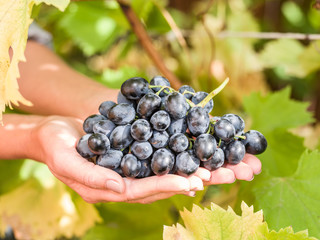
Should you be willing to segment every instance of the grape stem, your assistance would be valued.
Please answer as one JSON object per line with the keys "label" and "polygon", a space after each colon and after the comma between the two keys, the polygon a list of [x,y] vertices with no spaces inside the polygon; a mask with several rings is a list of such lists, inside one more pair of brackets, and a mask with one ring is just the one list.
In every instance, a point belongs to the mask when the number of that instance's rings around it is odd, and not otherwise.
{"label": "grape stem", "polygon": [[194,96],[195,94],[196,93],[186,90],[181,94],[185,95],[186,94],[190,94]]}
{"label": "grape stem", "polygon": [[245,140],[246,138],[246,136],[236,135],[235,135],[234,139],[238,139],[239,138]]}
{"label": "grape stem", "polygon": [[222,91],[229,81],[229,78],[228,78],[224,80],[222,84],[211,92],[198,104],[196,105],[201,107],[204,108],[207,103],[215,96],[220,92]]}

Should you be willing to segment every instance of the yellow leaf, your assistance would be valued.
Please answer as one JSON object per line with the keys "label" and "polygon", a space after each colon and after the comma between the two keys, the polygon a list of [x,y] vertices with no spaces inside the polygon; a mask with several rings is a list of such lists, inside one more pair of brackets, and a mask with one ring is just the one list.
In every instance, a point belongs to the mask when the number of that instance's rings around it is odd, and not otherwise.
{"label": "yellow leaf", "polygon": [[[27,100],[20,94],[17,80],[20,76],[19,74],[18,63],[25,60],[24,52],[26,45],[28,34],[28,28],[32,21],[30,17],[31,15],[32,8],[35,4],[39,4],[43,2],[54,5],[61,10],[65,9],[69,2],[69,0],[0,0],[0,123],[2,120],[2,112],[4,112],[6,106],[12,108],[12,104],[17,105],[20,103],[31,106],[31,102]],[[9,53],[10,47],[12,51],[11,60]]]}

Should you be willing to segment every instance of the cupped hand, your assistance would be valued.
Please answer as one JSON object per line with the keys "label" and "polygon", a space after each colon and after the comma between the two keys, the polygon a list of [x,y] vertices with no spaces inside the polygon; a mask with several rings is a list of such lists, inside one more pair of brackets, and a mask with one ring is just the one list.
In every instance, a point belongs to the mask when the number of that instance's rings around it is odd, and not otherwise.
{"label": "cupped hand", "polygon": [[194,196],[196,191],[203,189],[203,181],[208,181],[212,176],[209,172],[198,172],[198,174],[187,178],[176,175],[169,174],[162,176],[154,176],[142,179],[123,178],[114,171],[101,167],[81,157],[75,149],[76,143],[83,134],[81,121],[73,118],[51,116],[42,121],[36,129],[34,134],[40,148],[36,149],[38,160],[45,163],[53,174],[56,177],[74,190],[86,201],[90,203],[105,202],[111,201],[114,202],[128,202],[149,203],[158,200],[168,198],[177,194],[184,194],[190,196]]}

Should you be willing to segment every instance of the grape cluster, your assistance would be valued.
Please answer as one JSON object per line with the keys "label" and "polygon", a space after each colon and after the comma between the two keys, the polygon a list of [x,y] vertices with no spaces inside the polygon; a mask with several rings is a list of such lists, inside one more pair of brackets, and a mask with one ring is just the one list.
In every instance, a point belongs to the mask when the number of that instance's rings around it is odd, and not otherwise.
{"label": "grape cluster", "polygon": [[218,88],[209,94],[205,92],[195,92],[193,88],[187,85],[183,86],[177,91],[170,87],[169,81],[161,76],[155,76],[149,83],[144,78],[134,77],[127,80],[123,83],[118,94],[117,103],[110,101],[102,102],[99,108],[100,114],[91,115],[83,122],[83,128],[86,133],[77,143],[76,149],[81,156],[100,166],[112,169],[124,177],[142,178],[154,175],[177,174],[184,176],[190,176],[201,166],[211,171],[221,167],[224,163],[237,164],[242,160],[246,152],[256,155],[265,151],[267,144],[265,137],[258,131],[252,130],[244,132],[245,125],[244,121],[240,116],[233,114],[228,114],[211,118],[208,114],[212,111],[214,104],[212,97],[220,91],[223,87]]}

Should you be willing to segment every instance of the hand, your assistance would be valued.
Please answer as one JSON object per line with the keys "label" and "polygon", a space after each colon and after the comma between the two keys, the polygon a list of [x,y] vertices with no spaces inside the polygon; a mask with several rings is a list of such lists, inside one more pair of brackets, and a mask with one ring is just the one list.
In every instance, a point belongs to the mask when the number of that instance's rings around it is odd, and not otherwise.
{"label": "hand", "polygon": [[37,158],[46,164],[54,175],[56,177],[74,190],[86,201],[90,203],[105,202],[111,201],[116,202],[128,202],[149,203],[158,200],[168,198],[177,194],[183,194],[191,196],[195,196],[195,191],[203,189],[203,181],[210,179],[211,175],[209,171],[198,172],[198,174],[187,178],[176,175],[169,174],[162,176],[154,176],[142,179],[123,178],[114,171],[101,167],[81,157],[74,148],[79,138],[84,134],[81,121],[73,118],[53,116],[44,119],[34,131],[34,135],[41,149],[35,149],[38,153]]}

